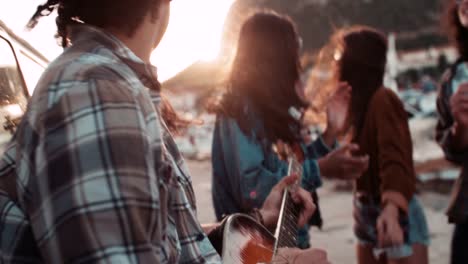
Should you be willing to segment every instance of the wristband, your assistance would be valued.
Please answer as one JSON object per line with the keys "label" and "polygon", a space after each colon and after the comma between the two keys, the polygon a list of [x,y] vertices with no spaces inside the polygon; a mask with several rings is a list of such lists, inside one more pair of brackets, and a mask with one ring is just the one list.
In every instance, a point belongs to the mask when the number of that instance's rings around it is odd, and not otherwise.
{"label": "wristband", "polygon": [[264,226],[265,226],[265,223],[262,215],[259,209],[255,208],[248,214],[252,217],[259,223]]}

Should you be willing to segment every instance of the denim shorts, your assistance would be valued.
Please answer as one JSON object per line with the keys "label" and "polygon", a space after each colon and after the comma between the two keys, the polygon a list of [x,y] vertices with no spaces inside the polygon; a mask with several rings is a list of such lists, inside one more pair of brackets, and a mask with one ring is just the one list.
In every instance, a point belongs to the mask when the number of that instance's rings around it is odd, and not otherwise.
{"label": "denim shorts", "polygon": [[426,218],[422,208],[419,202],[416,198],[412,198],[409,204],[409,211],[407,217],[402,217],[400,220],[400,224],[405,234],[405,243],[400,246],[385,248],[382,249],[377,247],[377,231],[376,227],[377,219],[380,214],[380,204],[376,201],[367,201],[364,203],[355,197],[354,202],[354,217],[355,223],[354,228],[354,232],[360,244],[365,245],[373,245],[373,254],[377,257],[381,254],[386,254],[387,258],[394,259],[398,259],[408,257],[413,254],[412,245],[415,244],[429,245],[430,241],[429,233]]}

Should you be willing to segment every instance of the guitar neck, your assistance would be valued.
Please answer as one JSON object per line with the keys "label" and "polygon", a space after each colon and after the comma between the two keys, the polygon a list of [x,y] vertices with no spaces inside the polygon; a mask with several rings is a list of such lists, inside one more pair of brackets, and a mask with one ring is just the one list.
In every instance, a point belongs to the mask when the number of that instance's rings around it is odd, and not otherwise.
{"label": "guitar neck", "polygon": [[[276,240],[275,249],[275,253],[278,248],[287,247],[297,247],[297,239],[298,227],[297,225],[300,211],[298,207],[294,202],[291,196],[290,191],[291,188],[298,187],[296,186],[290,186],[285,189],[281,206],[279,219],[276,230],[275,234]],[[302,176],[302,165],[292,154],[288,159],[289,164],[288,173],[289,175],[296,174],[300,177]],[[297,185],[298,183],[294,184]]]}
{"label": "guitar neck", "polygon": [[[298,228],[297,223],[300,210],[291,197],[292,188],[296,188],[301,181],[302,171],[302,163],[297,160],[298,155],[291,155],[289,151],[284,157],[288,158],[289,166],[288,171],[288,175],[299,175],[298,180],[293,186],[289,186],[284,190],[277,228],[274,236],[264,227],[258,223],[252,218],[240,215],[231,215],[226,222],[226,227],[223,231],[223,246],[222,253],[223,263],[227,264],[242,263],[270,263],[279,248],[289,247],[293,248],[297,246],[297,238]],[[299,154],[299,161],[301,159]]]}
{"label": "guitar neck", "polygon": [[288,247],[292,248],[297,246],[297,238],[298,228],[297,224],[299,216],[299,209],[292,199],[288,188],[284,191],[282,204],[281,211],[279,219],[275,233],[276,242],[275,247],[275,253],[278,248]]}

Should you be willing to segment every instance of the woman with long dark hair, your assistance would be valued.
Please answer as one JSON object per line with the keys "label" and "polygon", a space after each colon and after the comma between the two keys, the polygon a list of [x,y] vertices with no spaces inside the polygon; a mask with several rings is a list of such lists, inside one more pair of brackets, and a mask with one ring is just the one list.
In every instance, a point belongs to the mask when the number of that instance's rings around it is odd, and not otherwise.
{"label": "woman with long dark hair", "polygon": [[334,64],[333,71],[334,80],[338,82],[347,82],[352,88],[345,128],[349,134],[352,142],[359,145],[361,152],[369,155],[369,169],[357,179],[354,202],[355,233],[359,242],[357,248],[358,264],[378,263],[414,263],[423,264],[428,262],[427,247],[429,240],[427,226],[423,210],[415,197],[416,179],[412,155],[412,145],[406,113],[401,102],[395,93],[382,85],[386,66],[387,40],[385,35],[374,29],[362,26],[355,26],[337,32],[332,38]]}
{"label": "woman with long dark hair", "polygon": [[[340,177],[344,175],[350,178],[360,174],[367,164],[367,157],[353,157],[350,152],[357,150],[355,145],[344,146],[332,152],[330,146],[334,147],[336,134],[339,132],[341,119],[336,116],[331,117],[326,131],[318,140],[308,145],[302,144],[300,133],[302,128],[301,115],[308,105],[303,96],[304,91],[300,81],[301,67],[299,62],[300,42],[295,26],[289,18],[270,12],[261,12],[253,15],[246,21],[241,30],[237,50],[228,81],[227,90],[216,108],[217,118],[214,134],[212,154],[213,172],[213,184],[212,193],[217,219],[221,220],[224,215],[242,212],[248,212],[263,202],[273,186],[287,174],[288,164],[275,153],[274,146],[281,142],[296,150],[303,160],[302,186],[316,197],[315,190],[322,185],[320,175]],[[298,247],[305,248],[309,247],[308,227],[299,230]],[[349,93],[349,86],[342,84],[334,100],[346,100]],[[321,225],[320,215],[316,214],[311,224]]]}
{"label": "woman with long dark hair", "polygon": [[462,171],[453,189],[451,203],[447,212],[449,222],[455,224],[452,242],[451,264],[455,264],[468,263],[468,251],[466,250],[468,243],[468,195],[468,169],[467,165],[468,157],[468,83],[468,1],[464,0],[448,0],[445,17],[445,22],[449,36],[452,42],[457,49],[459,58],[448,70],[444,75],[440,87],[437,101],[438,117],[438,121],[436,131],[436,138],[443,150],[447,159],[456,164],[462,166]]}

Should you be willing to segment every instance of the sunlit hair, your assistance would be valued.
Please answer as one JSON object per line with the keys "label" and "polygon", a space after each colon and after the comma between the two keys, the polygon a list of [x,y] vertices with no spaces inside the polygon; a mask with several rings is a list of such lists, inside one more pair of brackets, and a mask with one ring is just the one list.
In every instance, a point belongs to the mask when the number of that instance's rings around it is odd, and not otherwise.
{"label": "sunlit hair", "polygon": [[458,14],[458,6],[455,0],[446,0],[445,16],[443,20],[443,25],[446,30],[451,41],[453,42],[457,49],[460,57],[465,60],[468,60],[468,29],[463,26],[460,21]]}
{"label": "sunlit hair", "polygon": [[133,34],[135,29],[140,25],[147,14],[148,10],[152,10],[153,17],[156,18],[157,14],[157,8],[161,0],[139,0],[135,1],[131,0],[48,0],[45,4],[38,6],[36,13],[32,17],[28,24],[28,28],[34,28],[40,18],[49,15],[56,10],[58,14],[56,21],[57,27],[57,37],[60,42],[62,47],[66,47],[70,44],[68,26],[72,24],[81,22],[101,28],[111,28],[123,30],[130,36]]}
{"label": "sunlit hair", "polygon": [[375,29],[364,26],[355,26],[337,31],[332,37],[332,41],[335,51],[332,58],[336,60],[333,75],[337,82],[346,82],[352,87],[351,100],[350,105],[348,110],[346,126],[356,140],[360,136],[369,102],[376,91],[383,87],[383,80],[385,72],[387,51],[387,39],[385,35]]}
{"label": "sunlit hair", "polygon": [[227,89],[217,109],[218,113],[235,119],[245,133],[250,134],[256,124],[250,118],[246,118],[245,108],[249,107],[263,124],[263,130],[256,133],[258,137],[264,137],[274,144],[278,139],[288,143],[296,142],[300,122],[292,117],[288,112],[291,106],[301,109],[307,105],[297,95],[295,87],[300,80],[301,70],[299,56],[300,43],[295,24],[287,17],[272,12],[264,11],[259,12],[248,18],[241,28],[237,49],[233,62],[231,71],[228,78]]}

